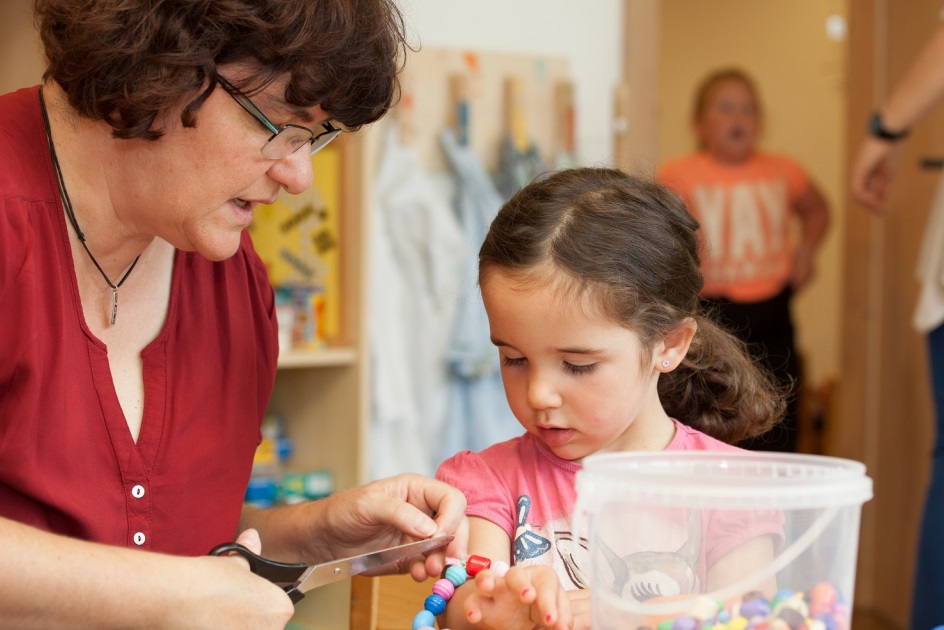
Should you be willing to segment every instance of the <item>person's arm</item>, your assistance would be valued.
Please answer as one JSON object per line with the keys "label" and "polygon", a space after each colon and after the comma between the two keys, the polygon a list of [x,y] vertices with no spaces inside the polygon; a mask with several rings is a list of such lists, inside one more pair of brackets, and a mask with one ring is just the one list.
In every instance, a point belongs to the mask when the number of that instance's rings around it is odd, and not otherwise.
{"label": "person's arm", "polygon": [[[97,630],[142,627],[171,630],[184,627],[209,629],[245,627],[283,629],[293,614],[293,603],[279,587],[249,572],[245,561],[237,558],[202,557],[198,558],[179,557],[88,542],[48,533],[14,521],[0,518],[0,562],[5,567],[0,596],[0,628],[22,630],[92,629]],[[248,532],[238,540],[255,551],[260,551],[256,534]]]}
{"label": "person's arm", "polygon": [[829,227],[830,219],[828,204],[825,198],[816,185],[810,182],[805,191],[795,203],[794,208],[800,220],[800,241],[796,249],[793,271],[791,281],[792,286],[796,291],[806,285],[813,275],[814,265],[814,257]]}
{"label": "person's arm", "polygon": [[[546,566],[511,567],[503,577],[490,570],[481,571],[475,578],[458,587],[448,603],[441,626],[459,630],[474,628],[501,630],[530,630],[538,626],[556,630],[566,630],[573,627],[568,596],[553,568]],[[502,528],[482,518],[470,517],[469,523],[471,553],[490,559],[493,565],[499,561],[509,563],[511,542]]]}
{"label": "person's arm", "polygon": [[[747,540],[730,551],[713,563],[707,572],[707,591],[712,592],[734,583],[746,576],[771,564],[775,557],[773,540],[771,536],[761,535]],[[778,589],[775,575],[771,576],[762,583],[757,585],[758,589],[769,599],[773,598]]]}
{"label": "person's arm", "polygon": [[[940,26],[915,60],[880,110],[884,127],[890,131],[897,132],[908,130],[944,97],[944,26]],[[855,198],[873,210],[883,211],[887,196],[887,189],[894,171],[895,143],[870,136],[862,143],[852,169],[851,188]]]}
{"label": "person's arm", "polygon": [[468,526],[464,513],[466,502],[462,493],[446,483],[416,474],[405,474],[344,491],[318,501],[264,510],[245,505],[240,520],[240,530],[250,527],[259,530],[268,557],[287,562],[317,563],[364,553],[438,535],[454,535],[455,539],[447,548],[433,552],[423,562],[421,558],[409,568],[415,580],[422,580],[440,573],[444,567],[446,554],[458,557],[465,553],[468,539]]}

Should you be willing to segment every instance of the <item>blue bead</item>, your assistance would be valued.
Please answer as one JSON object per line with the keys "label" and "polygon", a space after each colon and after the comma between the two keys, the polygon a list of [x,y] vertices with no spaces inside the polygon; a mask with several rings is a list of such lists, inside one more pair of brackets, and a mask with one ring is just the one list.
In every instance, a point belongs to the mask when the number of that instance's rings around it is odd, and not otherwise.
{"label": "blue bead", "polygon": [[446,569],[445,578],[449,580],[455,587],[461,586],[466,581],[467,575],[465,568],[458,565],[451,565]]}
{"label": "blue bead", "polygon": [[423,627],[435,627],[435,618],[433,614],[427,610],[423,610],[415,616],[412,626],[413,630],[418,630]]}
{"label": "blue bead", "polygon": [[446,608],[446,600],[441,596],[437,594],[432,594],[426,598],[424,606],[425,610],[426,610],[437,616],[443,613]]}

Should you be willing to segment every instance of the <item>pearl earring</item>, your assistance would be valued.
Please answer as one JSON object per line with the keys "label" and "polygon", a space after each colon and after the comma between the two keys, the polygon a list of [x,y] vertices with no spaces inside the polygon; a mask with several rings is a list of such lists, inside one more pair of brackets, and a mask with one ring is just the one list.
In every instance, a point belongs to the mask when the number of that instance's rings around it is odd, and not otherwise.
{"label": "pearl earring", "polygon": [[662,367],[664,368],[668,368],[670,365],[670,361],[668,360],[663,360],[662,363]]}

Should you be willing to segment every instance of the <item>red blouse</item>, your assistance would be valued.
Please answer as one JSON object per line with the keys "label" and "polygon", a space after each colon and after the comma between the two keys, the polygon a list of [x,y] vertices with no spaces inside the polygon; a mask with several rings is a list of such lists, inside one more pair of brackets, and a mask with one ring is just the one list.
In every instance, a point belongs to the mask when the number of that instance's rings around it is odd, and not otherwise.
{"label": "red blouse", "polygon": [[137,444],[133,441],[114,388],[105,345],[90,333],[82,313],[65,220],[48,151],[36,87],[0,96],[0,515],[57,533],[106,543],[197,556],[234,537],[255,448],[261,438],[260,424],[273,387],[277,356],[277,333],[273,294],[264,267],[244,232],[238,253],[224,262],[211,262],[195,253],[176,252],[167,321],[158,336],[142,351],[145,394],[143,420]]}

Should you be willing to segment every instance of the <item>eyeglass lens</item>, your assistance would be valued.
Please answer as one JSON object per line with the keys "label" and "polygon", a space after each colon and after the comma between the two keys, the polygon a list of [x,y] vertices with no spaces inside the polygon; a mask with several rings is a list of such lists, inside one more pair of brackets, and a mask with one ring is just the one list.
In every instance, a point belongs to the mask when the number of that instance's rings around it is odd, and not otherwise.
{"label": "eyeglass lens", "polygon": [[289,155],[300,149],[306,143],[311,142],[310,155],[314,154],[326,146],[339,135],[340,131],[328,124],[322,123],[323,131],[314,136],[311,130],[300,126],[286,125],[263,146],[262,151],[264,156],[274,159],[280,159]]}

